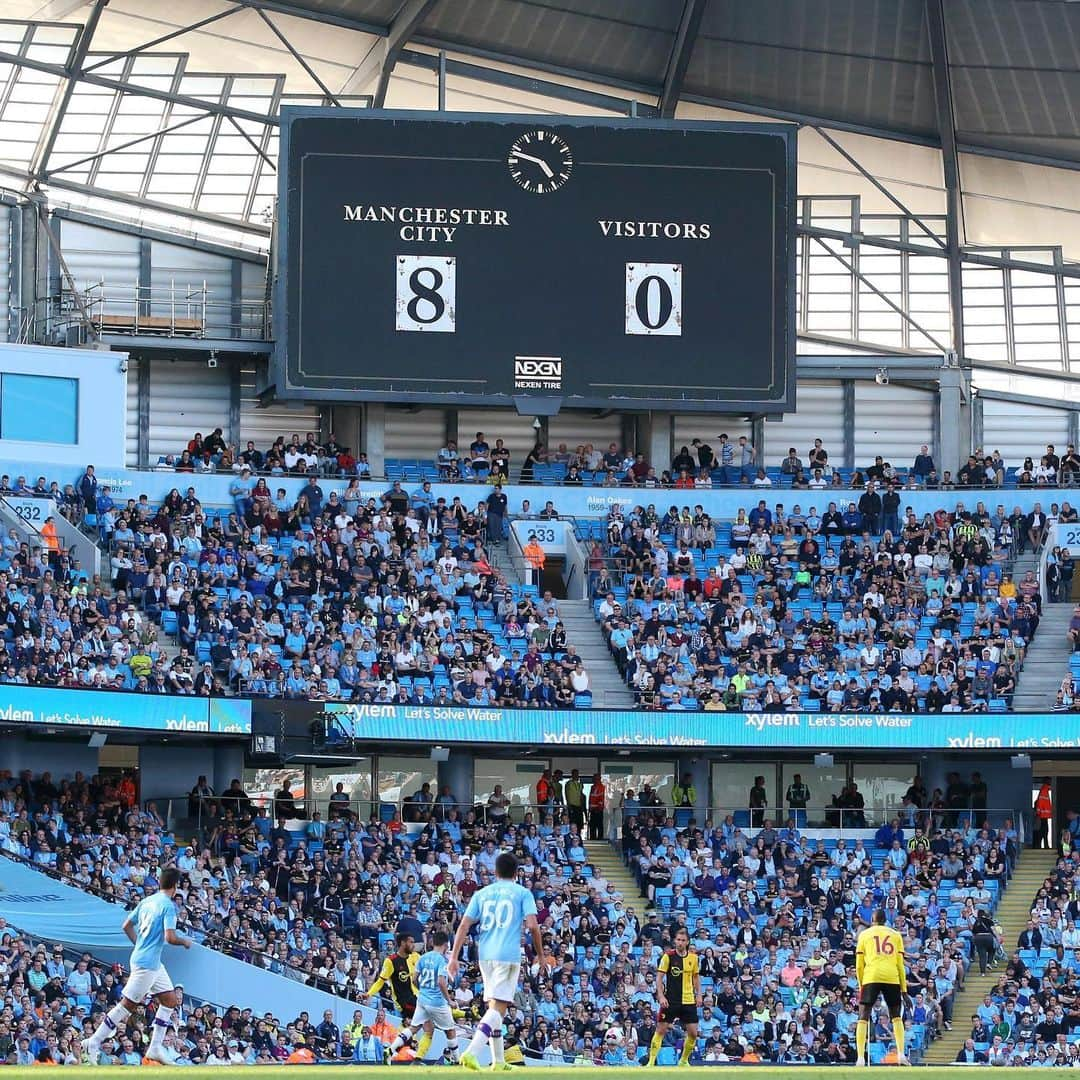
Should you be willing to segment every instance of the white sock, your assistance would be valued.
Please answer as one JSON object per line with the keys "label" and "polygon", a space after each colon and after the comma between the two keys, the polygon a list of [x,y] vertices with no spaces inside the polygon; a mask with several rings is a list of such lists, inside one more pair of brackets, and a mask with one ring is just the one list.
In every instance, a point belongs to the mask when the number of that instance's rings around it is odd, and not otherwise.
{"label": "white sock", "polygon": [[502,1064],[505,1062],[504,1051],[504,1041],[501,1026],[497,1033],[493,1032],[491,1038],[490,1043],[494,1064]]}
{"label": "white sock", "polygon": [[450,1058],[452,1062],[457,1062],[458,1058],[459,1045],[456,1035],[452,1037],[447,1036],[446,1044],[446,1048],[449,1053]]}
{"label": "white sock", "polygon": [[412,1039],[412,1030],[408,1027],[404,1027],[390,1045],[391,1052],[395,1054],[407,1043]]}
{"label": "white sock", "polygon": [[99,1046],[107,1038],[115,1036],[117,1028],[125,1023],[131,1014],[121,1002],[113,1006],[106,1015],[99,1026],[91,1037],[91,1041],[95,1046]]}
{"label": "white sock", "polygon": [[156,1011],[153,1022],[153,1029],[150,1044],[150,1049],[158,1049],[163,1045],[164,1039],[169,1029],[175,1010],[170,1007],[159,1006]]}
{"label": "white sock", "polygon": [[489,1007],[478,1024],[466,1052],[476,1055],[488,1042],[489,1038],[493,1040],[497,1031],[501,1040],[502,1024],[502,1015],[495,1009]]}

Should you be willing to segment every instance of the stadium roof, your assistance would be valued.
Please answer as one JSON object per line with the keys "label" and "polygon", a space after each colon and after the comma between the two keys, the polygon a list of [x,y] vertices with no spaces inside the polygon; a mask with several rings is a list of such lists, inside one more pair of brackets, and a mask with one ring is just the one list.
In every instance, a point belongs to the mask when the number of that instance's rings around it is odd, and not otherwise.
{"label": "stadium roof", "polygon": [[407,26],[411,41],[607,83],[654,96],[664,111],[671,111],[680,98],[939,144],[949,138],[950,106],[958,149],[1080,163],[1080,3],[1069,0],[427,0],[296,0],[289,9],[355,22],[387,32]]}

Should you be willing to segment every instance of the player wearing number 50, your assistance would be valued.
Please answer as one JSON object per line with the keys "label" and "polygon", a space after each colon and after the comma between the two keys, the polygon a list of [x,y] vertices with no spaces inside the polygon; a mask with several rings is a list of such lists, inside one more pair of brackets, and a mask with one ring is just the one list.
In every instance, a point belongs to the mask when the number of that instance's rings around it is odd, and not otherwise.
{"label": "player wearing number 50", "polygon": [[171,1064],[164,1051],[164,1040],[178,1002],[173,983],[162,963],[162,953],[165,943],[190,948],[192,942],[176,933],[177,914],[174,900],[180,875],[176,868],[168,867],[161,871],[158,891],[140,902],[124,921],[121,928],[134,945],[130,959],[130,974],[119,1003],[112,1007],[84,1047],[87,1063],[98,1064],[104,1039],[115,1037],[116,1031],[148,996],[153,998],[157,1006],[154,1016],[152,1037],[145,1057],[164,1065]]}
{"label": "player wearing number 50", "polygon": [[495,864],[496,881],[473,894],[456,932],[448,966],[449,979],[457,978],[460,955],[471,930],[476,926],[480,969],[483,982],[483,996],[487,1009],[461,1059],[461,1065],[474,1070],[479,1070],[478,1052],[490,1042],[494,1070],[503,1071],[513,1068],[505,1062],[502,1030],[503,1018],[516,993],[522,958],[522,936],[524,929],[529,931],[535,955],[542,956],[543,942],[537,918],[536,902],[531,892],[516,882],[518,866],[515,856],[507,851],[497,857]]}
{"label": "player wearing number 50", "polygon": [[867,1044],[872,1013],[879,996],[883,997],[889,1010],[896,1047],[897,1063],[901,1065],[911,1064],[905,1056],[905,1030],[902,1015],[902,995],[908,991],[904,958],[904,942],[900,933],[886,925],[886,915],[882,908],[874,912],[872,925],[859,934],[856,949],[856,972],[860,988],[860,1013],[856,1028],[857,1066],[867,1065]]}

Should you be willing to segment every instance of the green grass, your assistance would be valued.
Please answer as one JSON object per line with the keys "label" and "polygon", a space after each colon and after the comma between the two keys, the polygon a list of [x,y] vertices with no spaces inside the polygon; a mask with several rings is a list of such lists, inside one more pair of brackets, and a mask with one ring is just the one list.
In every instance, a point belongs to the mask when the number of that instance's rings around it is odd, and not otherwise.
{"label": "green grass", "polygon": [[[795,1075],[801,1080],[866,1080],[867,1073],[877,1074],[895,1067],[881,1066],[864,1069],[844,1067],[793,1067],[763,1065],[759,1066],[711,1066],[704,1075],[717,1080],[748,1080],[772,1073],[777,1078]],[[387,1069],[383,1067],[357,1066],[293,1066],[251,1066],[251,1076],[262,1077],[284,1076],[305,1069],[317,1070],[320,1077],[331,1077],[335,1080],[387,1080]],[[957,1072],[972,1080],[984,1080],[983,1073],[999,1076],[1008,1070],[1001,1068],[937,1066],[913,1068],[920,1080],[957,1080]],[[473,1075],[463,1069],[409,1065],[390,1068],[407,1070],[406,1077],[448,1080],[450,1076],[464,1077]],[[174,1072],[183,1080],[222,1080],[221,1067],[191,1067],[157,1071]],[[119,1080],[132,1075],[132,1067],[87,1067],[79,1070],[80,1074],[102,1080]],[[558,1068],[534,1067],[526,1070],[541,1080],[561,1080],[572,1075],[580,1078],[583,1068]],[[42,1080],[42,1069],[5,1067],[0,1072],[2,1080]],[[605,1068],[598,1069],[599,1075],[617,1080],[641,1080],[642,1070],[638,1068]],[[659,1070],[667,1075],[676,1072],[672,1067]],[[695,1067],[694,1074],[705,1071]]]}

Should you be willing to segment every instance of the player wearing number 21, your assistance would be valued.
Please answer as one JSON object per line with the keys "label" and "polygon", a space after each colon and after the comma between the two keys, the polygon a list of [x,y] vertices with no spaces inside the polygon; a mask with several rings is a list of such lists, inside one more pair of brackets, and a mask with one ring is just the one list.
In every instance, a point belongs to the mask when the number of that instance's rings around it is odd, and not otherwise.
{"label": "player wearing number 21", "polygon": [[537,918],[537,907],[532,893],[516,882],[518,866],[515,856],[507,851],[497,857],[495,864],[496,881],[473,894],[456,932],[447,969],[451,981],[458,976],[460,954],[472,929],[476,926],[479,963],[483,984],[483,996],[487,1009],[461,1059],[461,1065],[473,1070],[480,1069],[478,1053],[489,1042],[495,1071],[507,1071],[513,1068],[505,1063],[502,1025],[505,1014],[516,993],[522,958],[522,935],[525,930],[529,932],[535,955],[542,956],[543,942]]}
{"label": "player wearing number 21", "polygon": [[885,1000],[891,1019],[897,1054],[897,1065],[910,1065],[905,1055],[905,1030],[902,1015],[902,996],[907,990],[903,939],[900,933],[886,925],[886,915],[882,908],[874,912],[872,925],[860,933],[856,947],[856,972],[860,988],[860,1011],[856,1029],[857,1066],[867,1065],[867,1047],[870,1023],[874,1007],[880,995]]}

